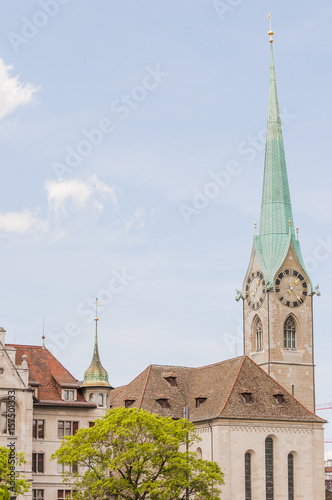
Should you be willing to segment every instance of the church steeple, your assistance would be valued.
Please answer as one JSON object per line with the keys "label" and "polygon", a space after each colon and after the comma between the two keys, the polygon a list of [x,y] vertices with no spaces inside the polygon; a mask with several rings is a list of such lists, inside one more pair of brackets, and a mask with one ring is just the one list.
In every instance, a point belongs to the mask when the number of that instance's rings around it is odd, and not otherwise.
{"label": "church steeple", "polygon": [[257,364],[274,378],[303,404],[313,412],[315,404],[313,345],[313,289],[301,255],[300,243],[295,235],[284,148],[277,92],[273,51],[273,33],[270,26],[271,52],[269,102],[263,188],[259,235],[255,234],[252,254],[243,285],[244,343],[244,353],[250,356]]}
{"label": "church steeple", "polygon": [[96,314],[95,321],[95,337],[94,350],[92,360],[89,368],[85,371],[84,376],[84,381],[81,387],[102,387],[111,387],[108,378],[108,373],[103,367],[100,360],[98,346],[98,329],[97,331],[98,318]]}
{"label": "church steeple", "polygon": [[267,281],[267,289],[272,288],[273,278],[285,258],[292,242],[297,257],[304,272],[305,268],[299,243],[295,237],[294,227],[284,148],[276,82],[272,37],[273,33],[271,29],[269,33],[271,46],[269,103],[265,159],[263,189],[259,233],[254,240],[259,261]]}

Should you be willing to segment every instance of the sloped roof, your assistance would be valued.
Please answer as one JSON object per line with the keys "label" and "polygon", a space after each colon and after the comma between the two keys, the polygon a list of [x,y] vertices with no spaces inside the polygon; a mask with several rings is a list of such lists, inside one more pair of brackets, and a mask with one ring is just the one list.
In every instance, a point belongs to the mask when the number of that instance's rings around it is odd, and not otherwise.
{"label": "sloped roof", "polygon": [[[155,413],[176,418],[183,418],[183,408],[188,405],[190,409],[190,419],[195,422],[216,418],[262,420],[274,420],[316,422],[324,423],[324,420],[309,411],[248,357],[246,356],[228,360],[215,364],[197,368],[170,366],[151,365],[126,386],[111,391],[111,403],[112,407],[124,406],[127,399],[132,407],[143,408]],[[171,386],[165,378],[170,371],[176,375],[176,386]],[[252,402],[245,403],[242,392],[252,392]],[[164,408],[158,403],[161,393],[168,402],[168,407]],[[284,404],[278,404],[274,394],[284,394]],[[200,406],[196,407],[196,398],[206,399]]]}
{"label": "sloped roof", "polygon": [[43,400],[46,404],[57,403],[72,406],[76,406],[80,405],[95,407],[95,405],[86,401],[80,391],[77,392],[77,401],[62,401],[62,387],[75,388],[79,388],[79,381],[73,377],[70,373],[52,354],[48,349],[38,346],[10,344],[5,344],[16,349],[15,361],[16,365],[22,365],[22,356],[26,354],[29,371],[29,383],[34,386],[38,383],[38,399],[42,404]]}

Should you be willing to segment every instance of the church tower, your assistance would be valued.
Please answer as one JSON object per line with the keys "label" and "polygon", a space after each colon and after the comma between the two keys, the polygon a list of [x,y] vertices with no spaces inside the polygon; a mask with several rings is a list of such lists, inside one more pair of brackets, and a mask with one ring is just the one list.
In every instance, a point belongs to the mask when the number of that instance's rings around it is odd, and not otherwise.
{"label": "church tower", "polygon": [[259,234],[254,236],[253,249],[247,273],[244,280],[242,296],[243,300],[244,328],[244,354],[250,357],[307,408],[311,411],[315,410],[314,363],[313,348],[313,299],[314,291],[303,261],[297,230],[295,235],[279,109],[274,65],[272,32],[270,27],[271,54],[269,102],[262,203],[261,208]]}

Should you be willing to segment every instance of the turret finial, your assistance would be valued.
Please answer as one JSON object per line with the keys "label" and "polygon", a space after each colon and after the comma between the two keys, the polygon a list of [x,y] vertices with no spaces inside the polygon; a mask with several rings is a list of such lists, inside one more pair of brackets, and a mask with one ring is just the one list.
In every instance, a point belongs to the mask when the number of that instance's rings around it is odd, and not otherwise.
{"label": "turret finial", "polygon": [[297,241],[299,238],[299,227],[296,227]]}
{"label": "turret finial", "polygon": [[44,321],[44,316],[43,318],[43,328],[42,343],[42,349],[45,349],[45,339],[44,326],[45,322]]}
{"label": "turret finial", "polygon": [[269,19],[270,25],[270,31],[268,33],[270,37],[270,40],[269,40],[272,44],[273,40],[273,38],[272,37],[274,33],[272,30],[272,24],[271,19],[272,15],[270,12],[267,18],[268,21]]}
{"label": "turret finial", "polygon": [[255,222],[254,225],[255,231],[255,235],[257,235],[257,222]]}

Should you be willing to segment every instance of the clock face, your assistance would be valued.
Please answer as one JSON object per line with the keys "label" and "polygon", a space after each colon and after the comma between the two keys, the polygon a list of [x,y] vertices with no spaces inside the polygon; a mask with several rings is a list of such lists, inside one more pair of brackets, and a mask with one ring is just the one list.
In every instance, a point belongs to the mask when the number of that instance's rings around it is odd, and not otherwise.
{"label": "clock face", "polygon": [[277,276],[275,280],[275,290],[278,300],[283,304],[288,307],[298,307],[303,304],[308,294],[308,286],[306,281],[303,275],[299,272],[295,270],[283,269]]}
{"label": "clock face", "polygon": [[247,280],[245,291],[245,298],[248,304],[253,310],[257,310],[263,304],[265,297],[266,292],[265,285],[265,281],[263,273],[260,271],[253,271],[249,276]]}

